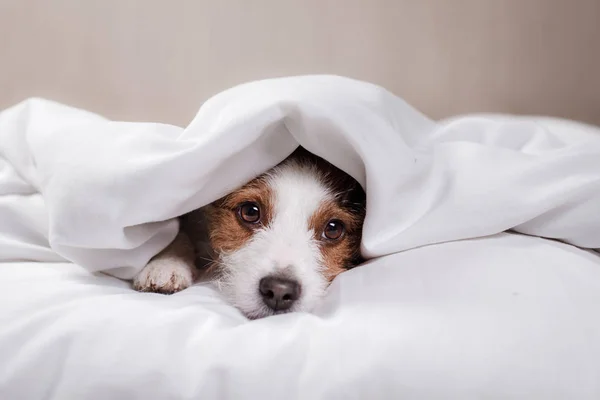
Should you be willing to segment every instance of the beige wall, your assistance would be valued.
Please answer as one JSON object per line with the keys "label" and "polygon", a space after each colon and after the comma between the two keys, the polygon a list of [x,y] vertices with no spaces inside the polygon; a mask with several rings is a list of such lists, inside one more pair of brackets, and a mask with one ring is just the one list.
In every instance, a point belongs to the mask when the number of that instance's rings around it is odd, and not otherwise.
{"label": "beige wall", "polygon": [[600,0],[214,0],[178,1],[156,0],[0,0],[0,108],[32,95],[43,96],[96,111],[117,119],[162,121],[186,125],[202,102],[218,91],[247,80],[292,74],[335,73],[372,81],[386,87],[435,118],[463,112],[492,111],[556,115],[600,123]]}

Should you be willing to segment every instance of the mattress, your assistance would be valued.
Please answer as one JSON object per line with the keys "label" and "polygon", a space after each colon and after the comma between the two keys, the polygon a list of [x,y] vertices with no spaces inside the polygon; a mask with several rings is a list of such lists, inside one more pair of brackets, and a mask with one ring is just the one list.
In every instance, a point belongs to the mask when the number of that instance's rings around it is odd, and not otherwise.
{"label": "mattress", "polygon": [[[91,113],[35,98],[0,113],[0,399],[378,399],[600,399],[600,208],[599,185],[600,129],[568,120],[503,115],[462,116],[439,122],[431,121],[379,87],[335,77],[304,77],[253,83],[220,95],[204,106],[187,129],[148,123],[114,123]],[[313,312],[289,314],[249,321],[225,301],[210,283],[201,283],[171,296],[134,292],[128,279],[173,238],[178,226],[171,218],[210,200],[278,162],[299,144],[341,166],[367,187],[368,205],[363,249],[370,261],[335,278],[323,302]],[[383,152],[399,139],[413,164],[426,163],[423,174],[389,169],[390,158]],[[199,159],[213,167],[175,176],[173,169]],[[313,123],[323,127],[325,114],[338,134],[315,136]],[[284,121],[290,137],[270,136],[273,121]],[[352,130],[362,124],[377,127],[382,118],[391,122],[376,133]],[[238,162],[252,167],[236,175],[225,168]],[[325,98],[322,115],[310,107]],[[419,196],[421,207],[400,202]],[[230,121],[243,121],[245,132]],[[402,198],[388,193],[402,189]],[[141,189],[151,196],[135,197]]]}

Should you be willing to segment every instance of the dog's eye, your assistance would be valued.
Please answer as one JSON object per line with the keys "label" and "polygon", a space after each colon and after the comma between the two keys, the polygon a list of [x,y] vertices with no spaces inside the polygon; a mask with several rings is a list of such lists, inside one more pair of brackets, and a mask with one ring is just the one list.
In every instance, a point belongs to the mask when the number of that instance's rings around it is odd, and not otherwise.
{"label": "dog's eye", "polygon": [[327,223],[323,232],[323,237],[330,240],[336,240],[341,238],[345,231],[345,227],[343,223],[338,220],[331,220],[327,222]]}
{"label": "dog's eye", "polygon": [[238,209],[238,214],[241,219],[245,222],[250,223],[256,223],[260,221],[261,214],[258,204],[251,202],[247,202],[240,205]]}

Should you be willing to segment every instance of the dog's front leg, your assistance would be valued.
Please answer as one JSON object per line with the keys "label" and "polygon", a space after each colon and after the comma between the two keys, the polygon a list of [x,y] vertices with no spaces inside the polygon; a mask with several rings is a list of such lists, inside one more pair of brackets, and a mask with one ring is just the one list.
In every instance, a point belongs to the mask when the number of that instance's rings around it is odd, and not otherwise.
{"label": "dog's front leg", "polygon": [[182,290],[192,285],[196,275],[195,258],[194,249],[187,235],[182,232],[180,232],[171,244],[153,258],[133,280],[133,286],[135,290],[146,292],[154,292],[166,294],[171,294]]}

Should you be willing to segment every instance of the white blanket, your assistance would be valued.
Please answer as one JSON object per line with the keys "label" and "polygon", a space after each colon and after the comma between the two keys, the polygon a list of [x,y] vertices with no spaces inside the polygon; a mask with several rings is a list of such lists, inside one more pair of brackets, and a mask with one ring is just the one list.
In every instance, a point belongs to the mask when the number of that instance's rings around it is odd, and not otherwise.
{"label": "white blanket", "polygon": [[[255,82],[223,92],[204,104],[187,129],[159,124],[112,122],[93,114],[42,100],[28,100],[0,114],[0,399],[285,398],[521,398],[600,399],[600,256],[590,249],[600,249],[600,129],[579,124],[511,117],[471,116],[435,123],[398,98],[376,86],[339,77],[313,76]],[[285,158],[299,144],[348,172],[367,188],[368,204],[362,249],[371,262],[337,278],[323,304],[313,315],[295,314],[248,322],[207,286],[197,286],[173,296],[134,293],[126,282],[99,273],[130,279],[155,254],[171,241],[179,227],[172,218],[216,199]],[[566,243],[501,232],[509,229],[534,236],[558,239]]]}

